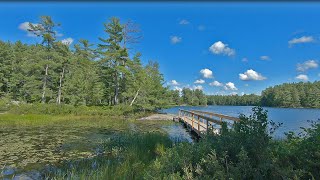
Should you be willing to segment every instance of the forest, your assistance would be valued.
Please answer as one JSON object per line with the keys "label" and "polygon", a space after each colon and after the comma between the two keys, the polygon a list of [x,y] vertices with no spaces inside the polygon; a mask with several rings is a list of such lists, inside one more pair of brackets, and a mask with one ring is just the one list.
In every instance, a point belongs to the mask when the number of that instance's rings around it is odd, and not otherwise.
{"label": "forest", "polygon": [[314,82],[286,83],[272,87],[270,87],[262,91],[261,96],[253,94],[240,96],[236,95],[223,96],[221,95],[208,95],[207,97],[208,101],[208,105],[231,105],[244,106],[249,105],[254,106],[258,105],[270,107],[292,107],[297,108],[301,107],[312,108],[320,108],[320,81],[316,81]]}
{"label": "forest", "polygon": [[130,21],[122,24],[118,18],[112,17],[104,25],[105,37],[99,37],[100,44],[92,44],[87,40],[82,39],[72,47],[71,44],[63,43],[57,40],[56,30],[61,24],[55,23],[50,16],[42,16],[37,24],[30,23],[28,31],[41,39],[41,43],[33,44],[25,44],[20,41],[14,43],[0,41],[0,97],[9,99],[17,102],[51,104],[67,104],[75,106],[85,105],[86,106],[111,106],[122,104],[129,106],[133,106],[144,109],[154,109],[168,105],[175,105],[177,101],[174,99],[179,97],[179,92],[174,91],[164,86],[164,80],[163,76],[159,71],[159,64],[154,61],[150,61],[144,66],[141,61],[141,53],[131,54],[133,45],[139,42],[140,36],[138,26]]}

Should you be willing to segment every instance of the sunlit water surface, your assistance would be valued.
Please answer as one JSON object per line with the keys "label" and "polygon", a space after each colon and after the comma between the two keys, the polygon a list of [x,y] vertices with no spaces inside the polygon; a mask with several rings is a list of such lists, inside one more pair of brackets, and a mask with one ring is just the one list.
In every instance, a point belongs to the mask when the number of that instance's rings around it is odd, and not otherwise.
{"label": "sunlit water surface", "polygon": [[[283,138],[285,132],[293,131],[297,133],[301,132],[301,127],[309,127],[310,125],[309,121],[317,121],[320,117],[320,109],[298,108],[278,108],[264,107],[264,109],[268,111],[268,119],[276,122],[283,123],[276,131],[273,136],[277,138]],[[161,110],[163,113],[178,114],[179,109],[192,110],[198,110],[202,111],[213,112],[227,115],[237,117],[241,114],[247,115],[251,115],[253,106],[179,106],[171,108]]]}

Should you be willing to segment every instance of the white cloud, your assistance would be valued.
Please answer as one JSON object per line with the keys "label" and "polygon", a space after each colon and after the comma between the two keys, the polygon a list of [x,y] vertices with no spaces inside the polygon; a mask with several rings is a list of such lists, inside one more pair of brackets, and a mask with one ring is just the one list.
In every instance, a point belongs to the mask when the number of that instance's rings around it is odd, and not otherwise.
{"label": "white cloud", "polygon": [[202,90],[203,90],[203,86],[199,85],[195,86],[193,86],[193,89],[197,90],[195,89]]}
{"label": "white cloud", "polygon": [[31,22],[23,22],[25,23],[21,23],[18,28],[21,30],[26,31],[28,31],[30,28],[29,23]]}
{"label": "white cloud", "polygon": [[245,56],[243,59],[242,57],[242,62],[248,62],[248,60]]}
{"label": "white cloud", "polygon": [[241,92],[241,96],[245,95],[245,93],[243,92]]}
{"label": "white cloud", "polygon": [[228,47],[228,44],[224,44],[223,42],[219,41],[216,42],[209,47],[209,51],[213,53],[214,54],[220,54],[224,55],[231,56],[235,55],[235,50]]}
{"label": "white cloud", "polygon": [[250,86],[248,85],[250,84],[245,84],[246,87]]}
{"label": "white cloud", "polygon": [[316,60],[308,60],[301,64],[299,62],[297,65],[297,71],[303,72],[308,70],[310,69],[314,69],[318,67],[318,64]]}
{"label": "white cloud", "polygon": [[223,85],[223,83],[221,83],[218,81],[214,81],[208,84],[211,86],[222,87]]}
{"label": "white cloud", "polygon": [[203,76],[205,78],[213,78],[213,74],[212,71],[206,68],[204,70],[203,68],[200,72]]}
{"label": "white cloud", "polygon": [[182,88],[178,87],[179,86],[174,86],[174,88],[172,89],[177,90],[180,92],[182,91]]}
{"label": "white cloud", "polygon": [[188,21],[189,20],[184,19],[180,21],[179,24],[182,25],[187,25],[191,23]]}
{"label": "white cloud", "polygon": [[[21,30],[27,32],[27,36],[30,37],[35,37],[37,36],[33,33],[29,31],[31,29],[30,25],[30,22],[26,22],[22,23],[17,27]],[[31,24],[35,26],[39,25],[40,24],[32,23]]]}
{"label": "white cloud", "polygon": [[197,80],[193,83],[198,84],[204,84],[205,82],[205,80],[201,79]]}
{"label": "white cloud", "polygon": [[263,76],[259,73],[258,73],[255,71],[251,69],[248,70],[242,74],[242,73],[239,74],[239,78],[242,80],[246,81],[251,80],[263,80],[267,79],[267,78]]}
{"label": "white cloud", "polygon": [[74,40],[73,39],[69,37],[70,38],[68,38],[61,40],[62,43],[66,45],[71,45],[72,44]]}
{"label": "white cloud", "polygon": [[289,47],[293,46],[295,44],[303,43],[307,43],[314,42],[314,38],[311,36],[303,36],[299,38],[295,38],[289,41],[288,40]]}
{"label": "white cloud", "polygon": [[301,75],[296,76],[296,79],[303,81],[308,81],[308,76],[303,74],[299,74]]}
{"label": "white cloud", "polygon": [[233,96],[239,94],[236,92],[232,92],[229,94]]}
{"label": "white cloud", "polygon": [[205,26],[203,25],[199,25],[198,28],[199,31],[204,31],[205,30]]}
{"label": "white cloud", "polygon": [[177,36],[171,36],[170,39],[171,43],[174,44],[180,43],[182,40],[182,38]]}
{"label": "white cloud", "polygon": [[180,84],[175,80],[171,80],[170,84],[176,86]]}
{"label": "white cloud", "polygon": [[263,60],[270,60],[270,57],[268,56],[261,56],[260,59]]}
{"label": "white cloud", "polygon": [[238,90],[234,84],[235,83],[229,82],[227,83],[226,84],[224,87],[225,90]]}

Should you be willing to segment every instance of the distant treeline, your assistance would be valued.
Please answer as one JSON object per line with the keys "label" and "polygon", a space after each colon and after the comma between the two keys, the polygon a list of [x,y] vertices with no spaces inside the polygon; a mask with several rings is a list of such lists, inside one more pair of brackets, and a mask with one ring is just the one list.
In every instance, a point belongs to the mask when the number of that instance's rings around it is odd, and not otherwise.
{"label": "distant treeline", "polygon": [[263,91],[261,97],[261,104],[265,106],[286,107],[301,107],[320,108],[320,81],[316,81],[312,83],[311,82],[303,83],[302,82],[298,83],[286,83],[272,87],[270,87]]}
{"label": "distant treeline", "polygon": [[260,105],[261,96],[253,94],[249,94],[251,95],[245,95],[241,96],[235,95],[208,95],[207,97],[208,101],[208,105],[224,105],[243,106],[253,106]]}
{"label": "distant treeline", "polygon": [[261,96],[252,94],[240,96],[236,95],[222,96],[224,95],[211,95],[207,96],[208,101],[208,105],[237,105],[241,106],[246,105],[251,105],[253,106],[258,105],[274,107],[301,107],[316,108],[320,108],[320,81],[316,81],[312,83],[310,82],[305,83],[301,82],[297,83],[286,83],[272,87],[270,87],[261,92]]}

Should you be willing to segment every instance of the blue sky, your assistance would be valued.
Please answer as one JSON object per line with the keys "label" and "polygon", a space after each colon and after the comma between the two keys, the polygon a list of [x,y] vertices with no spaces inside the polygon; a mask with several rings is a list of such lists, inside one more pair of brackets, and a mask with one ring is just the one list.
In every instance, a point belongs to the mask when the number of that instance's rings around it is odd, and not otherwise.
{"label": "blue sky", "polygon": [[287,82],[311,81],[320,80],[320,70],[319,66],[320,52],[320,3],[204,3],[171,3],[167,2],[159,3],[148,3],[144,2],[136,3],[102,3],[97,2],[89,3],[85,2],[63,3],[17,3],[1,2],[0,7],[0,39],[4,41],[15,41],[20,40],[26,43],[32,43],[41,42],[37,38],[28,36],[27,32],[23,30],[23,22],[37,23],[40,15],[50,15],[54,21],[61,23],[61,27],[57,30],[61,36],[59,40],[73,39],[72,46],[81,38],[87,39],[94,44],[99,43],[98,37],[106,37],[103,28],[103,23],[113,16],[119,17],[123,22],[130,20],[140,25],[143,37],[139,44],[134,45],[133,53],[138,51],[142,53],[142,59],[145,64],[150,60],[158,61],[167,84],[176,89],[185,87],[196,88],[201,88],[208,94],[231,94],[254,93],[258,94],[267,87]]}

